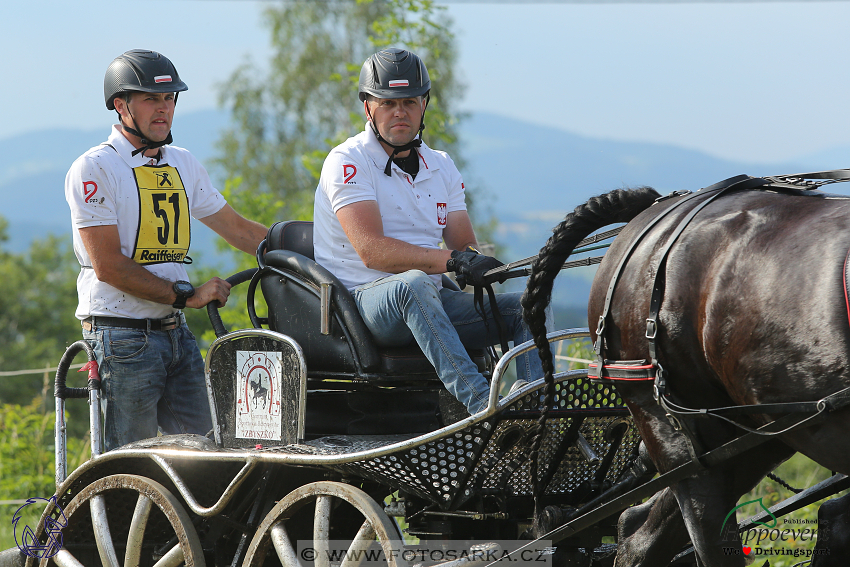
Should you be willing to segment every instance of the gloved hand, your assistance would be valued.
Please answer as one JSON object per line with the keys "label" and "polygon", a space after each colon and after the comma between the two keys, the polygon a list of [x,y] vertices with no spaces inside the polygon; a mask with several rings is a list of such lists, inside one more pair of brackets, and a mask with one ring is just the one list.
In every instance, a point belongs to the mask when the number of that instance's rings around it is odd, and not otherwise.
{"label": "gloved hand", "polygon": [[490,282],[485,280],[484,275],[488,271],[505,264],[493,257],[483,255],[469,247],[463,251],[452,250],[451,256],[446,265],[447,271],[455,272],[457,276],[456,279],[458,284],[461,289],[465,288],[466,283],[471,283],[474,285],[483,285]]}

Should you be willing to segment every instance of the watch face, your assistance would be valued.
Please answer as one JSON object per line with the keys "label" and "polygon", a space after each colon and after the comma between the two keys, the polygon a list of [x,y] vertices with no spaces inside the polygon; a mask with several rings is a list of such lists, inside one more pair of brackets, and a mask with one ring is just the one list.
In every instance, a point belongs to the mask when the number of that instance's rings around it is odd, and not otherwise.
{"label": "watch face", "polygon": [[174,283],[173,288],[175,292],[181,295],[187,296],[191,296],[194,292],[194,288],[191,283],[183,281],[179,281]]}

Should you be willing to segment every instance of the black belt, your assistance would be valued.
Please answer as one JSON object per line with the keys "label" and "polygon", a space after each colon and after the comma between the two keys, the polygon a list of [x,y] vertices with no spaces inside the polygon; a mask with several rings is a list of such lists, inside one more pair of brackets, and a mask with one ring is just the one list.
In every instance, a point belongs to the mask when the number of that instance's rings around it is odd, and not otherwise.
{"label": "black belt", "polygon": [[169,317],[161,319],[139,319],[112,317],[90,316],[82,321],[82,325],[85,330],[90,330],[94,327],[112,327],[129,328],[159,331],[173,330],[181,325],[183,321],[183,317],[182,313],[176,313]]}

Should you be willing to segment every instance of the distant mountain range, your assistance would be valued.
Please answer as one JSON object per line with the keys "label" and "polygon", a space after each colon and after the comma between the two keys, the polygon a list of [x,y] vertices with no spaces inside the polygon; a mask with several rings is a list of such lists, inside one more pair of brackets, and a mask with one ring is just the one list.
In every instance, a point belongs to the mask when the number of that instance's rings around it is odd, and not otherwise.
{"label": "distant mountain range", "polygon": [[[771,164],[751,164],[720,159],[697,151],[667,145],[593,139],[488,113],[476,113],[463,122],[460,131],[466,163],[464,175],[468,187],[479,188],[478,204],[499,221],[495,239],[504,247],[503,261],[514,260],[535,254],[551,234],[551,230],[564,215],[591,196],[626,186],[650,185],[663,193],[680,189],[696,190],[737,174],[766,175],[848,167],[850,148],[837,148],[791,162]],[[0,141],[0,214],[10,222],[8,249],[19,253],[27,248],[32,239],[48,233],[69,234],[70,217],[64,197],[64,177],[71,163],[87,149],[102,142],[108,134],[108,128],[93,130],[60,129],[29,133]],[[214,144],[227,121],[226,113],[211,110],[180,115],[175,122],[174,144],[188,148],[203,162],[208,163],[215,153]],[[556,302],[581,309],[585,306],[594,269],[584,268],[562,274],[555,295]],[[213,244],[215,236],[201,223],[193,223],[193,248],[197,258],[206,263],[217,262]]]}

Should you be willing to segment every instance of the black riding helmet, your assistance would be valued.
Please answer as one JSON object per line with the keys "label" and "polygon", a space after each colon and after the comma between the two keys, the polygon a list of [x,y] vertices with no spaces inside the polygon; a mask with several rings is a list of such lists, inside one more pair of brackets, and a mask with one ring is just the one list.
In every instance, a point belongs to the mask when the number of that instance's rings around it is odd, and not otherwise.
{"label": "black riding helmet", "polygon": [[360,73],[359,84],[359,99],[365,102],[367,94],[380,98],[387,99],[410,98],[427,95],[431,87],[429,75],[425,65],[417,55],[411,52],[396,48],[390,48],[372,55],[363,65]]}
{"label": "black riding helmet", "polygon": [[[107,69],[104,80],[104,96],[107,109],[115,111],[114,98],[128,92],[175,93],[175,104],[179,92],[188,90],[188,86],[180,79],[176,69],[170,60],[157,52],[146,50],[130,50],[114,59]],[[132,134],[139,137],[144,147],[134,151],[133,155],[171,143],[173,141],[170,131],[167,138],[161,142],[150,142],[134,128],[124,128]]]}
{"label": "black riding helmet", "polygon": [[[359,79],[359,99],[364,102],[368,94],[382,99],[412,98],[424,95],[426,110],[431,86],[429,74],[422,60],[415,54],[406,50],[395,48],[388,48],[372,55],[362,66]],[[370,122],[378,140],[392,147],[394,150],[388,161],[384,171],[387,176],[391,176],[391,163],[396,154],[421,146],[421,137],[424,126],[424,109],[419,129],[418,138],[404,145],[393,145],[382,137],[369,116]]]}

